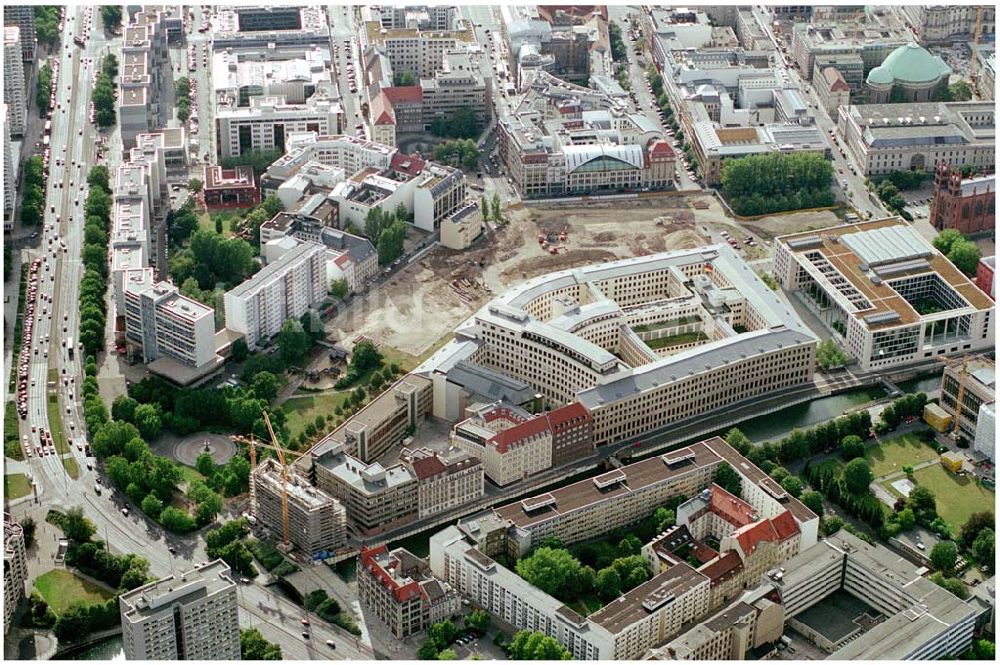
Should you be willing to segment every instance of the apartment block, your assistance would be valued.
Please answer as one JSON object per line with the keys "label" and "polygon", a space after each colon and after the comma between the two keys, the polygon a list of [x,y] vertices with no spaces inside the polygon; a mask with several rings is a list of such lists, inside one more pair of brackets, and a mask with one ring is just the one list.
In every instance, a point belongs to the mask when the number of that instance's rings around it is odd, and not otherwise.
{"label": "apartment block", "polygon": [[22,54],[22,45],[20,29],[15,25],[4,25],[4,72],[3,99],[8,108],[9,133],[15,137],[21,137],[26,130],[27,116],[27,102]]}
{"label": "apartment block", "polygon": [[266,458],[254,469],[252,481],[254,486],[253,515],[273,533],[283,538],[284,532],[281,492],[286,492],[287,498],[289,530],[288,539],[295,547],[309,557],[334,552],[347,544],[346,511],[340,502],[314,486],[292,470],[288,471],[286,480],[282,482],[282,470],[280,464],[272,458]]}
{"label": "apartment block", "polygon": [[361,29],[362,51],[370,46],[379,50],[389,61],[393,73],[398,74],[408,72],[418,79],[433,77],[435,73],[441,69],[445,53],[467,48],[476,41],[471,25],[463,21],[455,30],[423,30],[419,28],[384,28],[378,21],[366,21]]}
{"label": "apartment block", "polygon": [[803,301],[833,331],[862,372],[876,371],[938,356],[993,348],[995,329],[995,303],[942,255],[900,218],[888,218],[777,237],[773,274],[782,287]]}
{"label": "apartment block", "polygon": [[231,577],[229,567],[219,559],[199,566],[177,577],[173,575],[119,595],[124,652],[127,660],[239,660],[241,652],[237,605],[237,586]]}
{"label": "apartment block", "polygon": [[[347,452],[343,444],[324,445],[322,441],[310,455],[312,474],[319,489],[339,500],[345,507],[349,524],[353,531],[367,536],[375,535],[384,530],[416,520],[419,513],[419,483],[411,471],[404,465],[399,463],[386,467],[379,463],[367,464]],[[323,446],[323,451],[317,451],[318,446]]]}
{"label": "apartment block", "polygon": [[3,595],[4,599],[4,635],[8,634],[11,627],[11,620],[21,602],[25,597],[25,583],[28,576],[27,561],[23,530],[21,526],[15,522],[10,514],[4,512],[4,557],[3,561],[4,571]]}
{"label": "apartment block", "polygon": [[408,374],[393,384],[329,434],[326,438],[315,446],[313,450],[319,450],[328,444],[343,444],[348,452],[365,462],[372,462],[380,458],[395,445],[402,443],[408,432],[416,429],[430,413],[432,396],[431,383],[424,377]]}
{"label": "apartment block", "polygon": [[2,8],[4,26],[13,25],[19,28],[22,51],[22,58],[24,62],[34,62],[37,44],[34,11],[34,5],[7,5]]}
{"label": "apartment block", "polygon": [[385,545],[371,548],[362,548],[357,567],[358,591],[361,602],[373,610],[378,619],[387,625],[394,636],[400,639],[419,633],[433,623],[450,617],[460,611],[461,606],[459,597],[446,582],[435,579],[431,574],[428,564],[402,547],[389,551]]}
{"label": "apartment block", "polygon": [[222,159],[239,156],[245,151],[284,150],[289,135],[296,132],[315,132],[321,135],[339,134],[344,131],[345,123],[341,106],[330,86],[319,86],[316,92],[302,104],[289,103],[284,95],[261,96],[250,96],[248,106],[243,107],[232,104],[217,103],[215,111],[215,122],[218,157]]}
{"label": "apartment block", "polygon": [[452,451],[448,453],[436,453],[426,448],[410,449],[404,448],[400,455],[400,461],[407,466],[419,483],[418,496],[418,519],[453,509],[479,499],[483,496],[484,484],[483,466],[478,458],[459,451]]}
{"label": "apartment block", "polygon": [[[960,435],[970,443],[978,439],[978,419],[983,405],[990,406],[995,403],[995,365],[987,356],[971,356],[948,363],[942,375],[941,394],[939,404],[948,413],[957,419],[957,425]],[[963,382],[961,414],[958,414],[958,395]]]}
{"label": "apartment block", "polygon": [[946,162],[940,162],[935,165],[934,180],[934,196],[931,204],[930,221],[938,231],[948,228],[956,229],[965,235],[975,235],[994,231],[996,224],[996,188],[995,175],[987,175],[964,179],[960,171],[952,168]]}
{"label": "apartment block", "polygon": [[3,161],[3,188],[4,196],[3,201],[4,231],[13,231],[13,214],[15,205],[17,174],[13,163],[12,148],[10,133],[10,107],[6,104],[1,104],[0,108],[3,118],[2,139]]}
{"label": "apartment block", "polygon": [[325,246],[307,242],[298,245],[242,283],[225,294],[226,327],[243,334],[250,349],[255,349],[263,341],[267,340],[278,333],[286,320],[299,318],[312,306],[323,300],[330,285],[326,279]]}
{"label": "apartment block", "polygon": [[185,385],[217,369],[222,363],[222,358],[216,354],[214,310],[180,294],[176,286],[164,281],[150,286],[143,281],[126,281],[124,285],[125,317],[125,341],[131,352],[138,355],[150,370]]}
{"label": "apartment block", "polygon": [[995,109],[992,102],[967,101],[963,102],[935,102],[904,104],[882,104],[839,107],[838,133],[865,176],[884,175],[897,170],[929,171],[940,162],[945,162],[955,169],[969,164],[981,173],[992,173],[995,168]]}
{"label": "apartment block", "polygon": [[161,108],[161,93],[165,83],[162,77],[164,66],[168,62],[166,16],[156,8],[148,8],[133,15],[130,23],[124,30],[119,81],[118,118],[121,131],[123,148],[126,153],[136,145],[136,137],[141,134],[166,126],[166,115],[170,109]]}
{"label": "apartment block", "polygon": [[[880,545],[871,545],[842,530],[805,550],[790,560],[781,572],[774,571],[770,582],[779,593],[789,625],[812,640],[835,660],[892,659],[897,660],[954,658],[970,648],[978,610],[924,577],[925,570]],[[853,616],[844,616],[854,624],[848,631],[831,630],[807,612],[835,593],[844,594],[854,599]],[[829,609],[846,607],[846,602],[835,602]]]}
{"label": "apartment block", "polygon": [[985,38],[995,34],[995,7],[991,5],[976,6],[972,5],[914,5],[900,6],[900,10],[918,38],[921,44],[946,44],[971,41],[976,29],[977,22],[981,22],[981,36]]}

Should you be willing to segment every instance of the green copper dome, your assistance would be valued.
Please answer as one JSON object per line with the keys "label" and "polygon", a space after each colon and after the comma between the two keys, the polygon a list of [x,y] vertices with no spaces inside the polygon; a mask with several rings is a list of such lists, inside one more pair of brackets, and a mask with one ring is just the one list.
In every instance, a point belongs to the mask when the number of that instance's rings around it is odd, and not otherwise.
{"label": "green copper dome", "polygon": [[933,83],[944,77],[950,76],[952,70],[941,58],[932,54],[924,48],[914,43],[910,43],[894,50],[885,60],[882,65],[871,70],[867,78],[868,83],[873,85],[910,84],[922,84]]}

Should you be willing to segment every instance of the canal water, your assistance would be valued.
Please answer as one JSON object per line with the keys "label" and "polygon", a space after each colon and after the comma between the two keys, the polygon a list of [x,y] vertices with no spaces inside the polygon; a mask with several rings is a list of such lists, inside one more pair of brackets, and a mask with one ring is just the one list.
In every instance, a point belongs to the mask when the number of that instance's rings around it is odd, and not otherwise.
{"label": "canal water", "polygon": [[736,426],[753,442],[757,442],[782,437],[795,428],[806,428],[827,420],[841,416],[846,410],[853,409],[886,397],[886,392],[880,385],[857,389],[785,408],[781,410],[744,421]]}
{"label": "canal water", "polygon": [[66,655],[66,659],[77,660],[88,660],[125,661],[125,657],[123,647],[122,636],[114,636],[90,646],[80,652]]}

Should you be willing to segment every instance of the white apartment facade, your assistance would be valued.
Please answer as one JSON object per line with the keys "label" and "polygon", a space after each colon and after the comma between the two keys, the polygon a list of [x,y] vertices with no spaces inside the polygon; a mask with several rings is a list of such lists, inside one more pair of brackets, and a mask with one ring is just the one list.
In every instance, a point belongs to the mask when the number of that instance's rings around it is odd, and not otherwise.
{"label": "white apartment facade", "polygon": [[0,113],[2,113],[3,125],[2,147],[3,153],[4,183],[4,201],[3,208],[5,231],[13,230],[13,221],[11,217],[14,211],[16,194],[15,185],[17,178],[14,168],[11,151],[12,150],[10,132],[10,108],[7,104],[3,104]]}
{"label": "white apartment facade", "polygon": [[325,247],[317,243],[305,242],[290,250],[243,283],[225,294],[226,327],[245,335],[247,344],[252,349],[256,348],[259,342],[277,334],[286,320],[300,317],[313,305],[323,300],[329,288],[326,278]]}
{"label": "white apartment facade", "polygon": [[20,29],[16,26],[9,25],[4,27],[4,72],[3,99],[8,108],[9,132],[11,136],[20,137],[25,133],[27,118],[27,99],[26,95]]}
{"label": "white apartment facade", "polygon": [[215,124],[218,156],[222,158],[236,157],[246,150],[260,151],[277,149],[284,150],[290,134],[298,132],[314,132],[324,136],[342,133],[345,125],[342,110],[338,101],[331,98],[325,90],[320,90],[303,104],[288,103],[282,95],[251,97],[247,107],[221,107],[217,109]]}
{"label": "white apartment facade", "polygon": [[4,582],[3,586],[4,606],[4,634],[9,633],[11,620],[19,605],[25,596],[25,582],[28,576],[27,561],[23,530],[21,526],[15,522],[9,513],[4,513]]}
{"label": "white apartment facade", "polygon": [[241,655],[236,582],[231,578],[229,567],[220,560],[214,560],[179,576],[170,576],[119,595],[124,652],[127,660],[239,660]]}
{"label": "white apartment facade", "polygon": [[180,294],[176,286],[163,282],[150,286],[141,281],[125,283],[125,330],[126,342],[141,354],[144,363],[148,364],[165,357],[191,368],[203,368],[216,360],[214,310]]}

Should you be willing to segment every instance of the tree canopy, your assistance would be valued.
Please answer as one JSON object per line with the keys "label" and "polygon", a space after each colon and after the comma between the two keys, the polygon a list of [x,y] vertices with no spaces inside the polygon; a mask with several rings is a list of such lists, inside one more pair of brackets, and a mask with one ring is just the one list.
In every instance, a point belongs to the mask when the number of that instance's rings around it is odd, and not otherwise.
{"label": "tree canopy", "polygon": [[788,210],[831,206],[835,202],[831,187],[833,172],[832,164],[821,155],[810,153],[770,153],[765,155],[754,155],[724,161],[721,173],[722,187],[727,199],[735,212],[741,215],[759,215]]}
{"label": "tree canopy", "polygon": [[868,462],[861,458],[857,458],[847,463],[843,470],[843,479],[847,490],[854,494],[864,494],[868,492],[870,483],[875,479]]}
{"label": "tree canopy", "polygon": [[522,630],[515,634],[508,648],[508,653],[511,660],[572,660],[572,654],[556,640],[539,631]]}
{"label": "tree canopy", "polygon": [[741,488],[741,479],[739,474],[726,462],[722,462],[716,469],[713,480],[718,485],[736,496],[740,496]]}
{"label": "tree canopy", "polygon": [[837,343],[829,339],[818,342],[816,350],[816,360],[819,367],[825,370],[842,367],[846,364],[849,358],[847,354]]}

